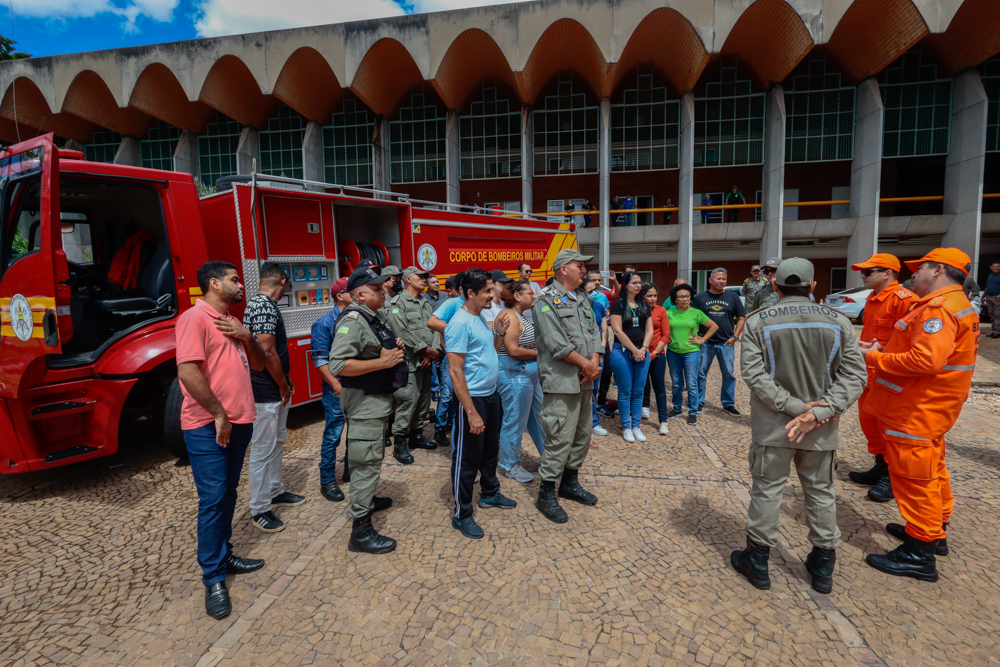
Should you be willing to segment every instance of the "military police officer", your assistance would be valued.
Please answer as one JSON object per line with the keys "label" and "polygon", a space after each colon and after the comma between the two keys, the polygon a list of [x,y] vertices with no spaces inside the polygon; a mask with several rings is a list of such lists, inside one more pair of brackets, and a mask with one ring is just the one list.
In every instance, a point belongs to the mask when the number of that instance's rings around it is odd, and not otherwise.
{"label": "military police officer", "polygon": [[768,284],[756,291],[750,300],[746,308],[748,312],[775,305],[779,298],[773,287],[777,270],[782,262],[781,257],[772,257],[767,260],[762,267],[762,271]]}
{"label": "military police officer", "polygon": [[392,430],[394,438],[394,456],[400,463],[409,464],[415,461],[407,449],[434,449],[438,446],[425,438],[420,429],[430,407],[431,397],[432,363],[441,355],[441,346],[438,335],[426,325],[433,312],[433,307],[428,300],[420,296],[426,287],[428,274],[414,265],[402,271],[402,291],[390,299],[382,309],[394,334],[402,339],[406,348],[405,355],[409,372],[409,379],[407,385],[395,393],[396,407]]}
{"label": "military police officer", "polygon": [[379,275],[372,267],[355,269],[348,280],[347,288],[355,302],[346,308],[337,322],[330,352],[329,370],[342,383],[341,404],[347,422],[346,434],[351,471],[350,512],[354,524],[348,547],[350,551],[381,554],[391,552],[396,546],[396,541],[380,534],[373,528],[371,518],[372,512],[386,509],[393,503],[390,498],[374,497],[384,456],[384,437],[388,418],[393,408],[393,393],[407,384],[407,373],[402,340],[396,338],[379,312],[384,304],[385,294],[382,285],[389,277]]}
{"label": "military police officer", "polygon": [[600,375],[601,337],[590,302],[581,286],[586,273],[585,262],[593,259],[569,248],[560,251],[553,262],[554,280],[537,298],[531,310],[536,329],[539,374],[543,392],[542,417],[546,443],[540,467],[541,487],[536,505],[545,517],[556,523],[568,522],[568,516],[557,501],[555,483],[561,476],[558,496],[587,505],[596,505],[597,497],[581,487],[577,477],[589,451],[592,427],[593,381]]}

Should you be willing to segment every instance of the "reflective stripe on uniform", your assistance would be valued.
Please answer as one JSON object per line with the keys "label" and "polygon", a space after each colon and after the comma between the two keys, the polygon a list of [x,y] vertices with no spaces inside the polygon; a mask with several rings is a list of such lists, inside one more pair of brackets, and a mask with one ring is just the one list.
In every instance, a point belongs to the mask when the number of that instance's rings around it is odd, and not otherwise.
{"label": "reflective stripe on uniform", "polygon": [[902,387],[891,383],[881,378],[876,378],[876,382],[885,386],[898,392],[902,392]]}
{"label": "reflective stripe on uniform", "polygon": [[907,329],[908,325],[907,323],[902,320],[898,320],[896,324],[898,326],[903,330]]}
{"label": "reflective stripe on uniform", "polygon": [[974,371],[976,365],[947,365],[943,366],[942,370],[953,371]]}
{"label": "reflective stripe on uniform", "polygon": [[886,430],[885,433],[887,436],[891,436],[896,437],[914,440],[925,441],[930,441],[930,439],[917,436],[913,435],[903,432],[891,430]]}
{"label": "reflective stripe on uniform", "polygon": [[961,318],[967,315],[975,313],[974,307],[970,307],[963,310],[955,314],[956,318]]}
{"label": "reflective stripe on uniform", "polygon": [[773,381],[776,370],[776,359],[774,353],[771,337],[771,331],[785,329],[814,329],[819,328],[832,330],[834,333],[834,343],[828,358],[828,374],[841,344],[841,329],[839,325],[826,323],[810,322],[806,323],[790,323],[766,326],[763,329],[766,346],[771,365],[770,377]]}

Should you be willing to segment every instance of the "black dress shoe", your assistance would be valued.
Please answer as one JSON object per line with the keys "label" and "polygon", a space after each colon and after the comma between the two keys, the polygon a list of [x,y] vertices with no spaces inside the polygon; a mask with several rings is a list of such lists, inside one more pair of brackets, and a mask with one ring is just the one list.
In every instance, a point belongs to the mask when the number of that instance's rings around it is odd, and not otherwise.
{"label": "black dress shoe", "polygon": [[890,477],[887,472],[867,493],[868,498],[879,503],[885,503],[894,499],[894,495],[892,489]]}
{"label": "black dress shoe", "polygon": [[876,485],[882,477],[888,475],[888,468],[883,455],[880,454],[875,456],[875,462],[873,467],[867,471],[851,471],[848,475],[850,480],[856,483],[871,486]]}
{"label": "black dress shoe", "polygon": [[396,540],[379,534],[372,525],[370,515],[363,518],[354,520],[348,546],[349,551],[362,553],[377,554],[386,554],[395,549],[397,544]]}
{"label": "black dress shoe", "polygon": [[427,440],[426,438],[420,430],[411,430],[409,434],[409,449],[424,449],[431,450],[436,449],[438,445],[434,442]]}
{"label": "black dress shoe", "polygon": [[569,499],[588,506],[597,505],[598,499],[596,495],[585,490],[580,484],[578,480],[578,470],[566,468],[564,470],[558,490],[558,497]]}
{"label": "black dress shoe", "polygon": [[282,506],[294,506],[302,504],[306,501],[306,497],[288,492],[286,491],[273,498],[270,505],[277,507]]}
{"label": "black dress shoe", "polygon": [[805,564],[806,569],[812,577],[812,587],[818,592],[825,594],[829,594],[832,590],[832,576],[836,560],[835,550],[829,550],[820,548],[814,546],[813,550],[807,557]]}
{"label": "black dress shoe", "polygon": [[321,493],[327,500],[336,502],[345,500],[345,496],[335,480],[325,484],[321,484]]}
{"label": "black dress shoe", "polygon": [[406,436],[400,435],[396,435],[393,444],[393,457],[399,462],[405,465],[411,464],[415,461],[408,449]]}
{"label": "black dress shoe", "polygon": [[935,553],[937,546],[937,540],[925,542],[907,535],[905,542],[894,550],[886,554],[868,554],[865,559],[866,563],[873,568],[890,575],[909,577],[924,581],[933,582],[938,581],[939,577],[936,567]]}
{"label": "black dress shoe", "polygon": [[741,574],[756,588],[762,590],[769,590],[771,586],[768,569],[769,547],[757,544],[747,537],[747,550],[731,552],[731,564],[737,572]]}
{"label": "black dress shoe", "polygon": [[228,574],[240,575],[250,573],[260,569],[265,565],[265,560],[261,559],[246,559],[237,557],[231,554],[226,561],[226,569]]}
{"label": "black dress shoe", "polygon": [[[905,541],[909,535],[905,532],[905,526],[897,523],[889,523],[886,527],[886,532],[898,540]],[[950,552],[946,538],[937,540],[936,556],[948,556]],[[948,523],[943,525],[944,529],[947,530]]]}
{"label": "black dress shoe", "polygon": [[443,429],[439,429],[435,431],[435,441],[439,446],[446,447],[451,446],[448,438],[449,434],[447,430]]}
{"label": "black dress shoe", "polygon": [[205,600],[205,605],[206,613],[213,618],[220,619],[227,617],[231,612],[231,603],[229,593],[224,582],[219,582],[206,587]]}
{"label": "black dress shoe", "polygon": [[393,502],[391,498],[387,497],[373,497],[373,512],[377,512],[386,510],[392,506]]}

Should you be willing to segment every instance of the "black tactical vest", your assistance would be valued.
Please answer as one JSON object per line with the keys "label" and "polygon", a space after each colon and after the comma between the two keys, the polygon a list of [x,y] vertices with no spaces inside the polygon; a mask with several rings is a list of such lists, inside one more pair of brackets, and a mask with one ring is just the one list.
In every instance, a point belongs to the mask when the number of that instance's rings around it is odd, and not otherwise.
{"label": "black tactical vest", "polygon": [[[408,368],[405,359],[395,367],[350,377],[340,376],[341,386],[363,390],[366,395],[392,393],[406,385],[408,381]],[[353,311],[359,313],[368,323],[372,330],[380,341],[384,349],[397,349],[396,338],[390,329],[383,324],[380,319],[359,308],[348,306],[337,319],[337,326],[348,312]]]}

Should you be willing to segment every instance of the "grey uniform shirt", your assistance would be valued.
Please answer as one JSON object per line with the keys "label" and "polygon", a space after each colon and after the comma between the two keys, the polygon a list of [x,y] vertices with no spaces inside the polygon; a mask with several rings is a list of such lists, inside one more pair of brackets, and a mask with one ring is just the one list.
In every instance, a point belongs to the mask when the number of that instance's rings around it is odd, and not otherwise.
{"label": "grey uniform shirt", "polygon": [[756,291],[753,296],[750,307],[746,310],[751,311],[766,307],[772,306],[778,302],[778,295],[769,281],[768,284]]}
{"label": "grey uniform shirt", "polygon": [[406,358],[411,372],[415,371],[419,365],[419,357],[418,352],[427,347],[442,350],[438,335],[427,326],[427,322],[433,313],[433,307],[427,299],[411,296],[408,292],[404,291],[387,302],[381,311],[394,334],[403,340],[406,350]]}
{"label": "grey uniform shirt", "polygon": [[543,392],[557,394],[577,394],[583,390],[592,391],[593,381],[580,382],[580,367],[563,360],[574,350],[589,361],[595,353],[602,354],[600,331],[596,323],[591,303],[583,290],[579,288],[572,294],[556,280],[549,286],[544,288],[532,307],[532,314],[536,332],[536,342],[538,353],[538,369]]}
{"label": "grey uniform shirt", "polygon": [[805,297],[786,297],[776,304],[748,316],[743,334],[740,360],[742,377],[751,390],[751,421],[753,442],[759,445],[821,451],[837,449],[838,443],[838,424],[834,420],[806,434],[801,443],[790,442],[785,427],[789,421],[804,412],[805,402],[824,401],[830,407],[814,407],[811,412],[821,421],[844,412],[859,398],[867,380],[866,367],[852,324],[845,316],[822,305],[813,304]]}
{"label": "grey uniform shirt", "polygon": [[[329,370],[336,377],[342,372],[347,361],[351,359],[366,360],[381,356],[382,345],[369,324],[359,313],[348,311],[341,317],[336,326],[329,356]],[[362,389],[343,387],[340,399],[343,412],[347,418],[362,419],[376,419],[388,417],[393,411],[393,393],[365,395]],[[378,317],[387,325],[383,312],[375,313],[363,304],[357,302],[356,307]]]}

